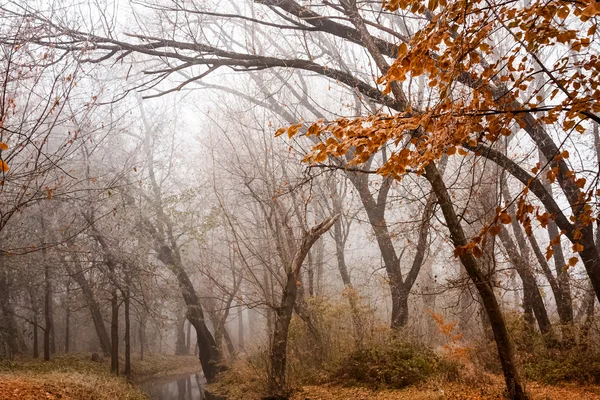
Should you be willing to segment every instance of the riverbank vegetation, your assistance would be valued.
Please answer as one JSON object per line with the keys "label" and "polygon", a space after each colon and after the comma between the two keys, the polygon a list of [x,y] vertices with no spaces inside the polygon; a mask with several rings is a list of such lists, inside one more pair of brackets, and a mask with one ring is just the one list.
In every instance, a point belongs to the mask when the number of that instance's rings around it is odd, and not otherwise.
{"label": "riverbank vegetation", "polygon": [[[351,386],[365,390],[412,390],[429,385],[474,387],[504,381],[503,395],[513,400],[528,400],[531,382],[588,386],[599,382],[600,327],[596,305],[600,295],[600,10],[598,1],[390,0],[380,1],[218,0],[138,0],[134,1],[6,0],[0,4],[0,359],[12,362],[32,358],[50,366],[73,353],[93,354],[96,362],[109,364],[111,374],[131,381],[154,370],[180,368],[166,359],[136,367],[136,360],[149,360],[148,354],[190,356],[210,385],[273,399],[289,399],[308,385]],[[37,361],[24,366],[41,375]]]}
{"label": "riverbank vegetation", "polygon": [[91,356],[80,354],[59,355],[46,363],[42,360],[26,359],[0,362],[0,399],[16,399],[57,399],[66,398],[74,400],[113,400],[117,399],[132,400],[144,400],[148,398],[138,385],[146,381],[155,379],[168,375],[192,374],[198,372],[199,366],[196,358],[189,356],[174,356],[152,355],[143,360],[134,360],[133,365],[133,380],[129,381],[124,377],[117,377],[110,372],[110,360],[92,360]]}

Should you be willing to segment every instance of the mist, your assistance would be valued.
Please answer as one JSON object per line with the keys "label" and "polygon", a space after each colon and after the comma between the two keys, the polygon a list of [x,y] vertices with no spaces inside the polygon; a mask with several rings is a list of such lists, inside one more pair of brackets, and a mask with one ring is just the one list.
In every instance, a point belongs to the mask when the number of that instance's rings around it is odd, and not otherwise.
{"label": "mist", "polygon": [[533,2],[307,1],[282,0],[240,1],[169,0],[25,1],[0,3],[0,393],[1,398],[151,399],[532,398],[599,398],[600,354],[596,301],[600,296],[600,234],[597,205],[600,155],[598,3]]}

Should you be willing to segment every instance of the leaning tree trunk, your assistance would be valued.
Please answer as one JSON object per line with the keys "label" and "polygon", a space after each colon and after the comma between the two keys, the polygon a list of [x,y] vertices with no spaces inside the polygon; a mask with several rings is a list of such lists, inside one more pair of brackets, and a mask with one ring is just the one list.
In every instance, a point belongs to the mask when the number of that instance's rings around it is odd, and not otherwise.
{"label": "leaning tree trunk", "polygon": [[271,393],[274,398],[287,398],[286,375],[288,334],[292,315],[296,301],[298,287],[297,283],[299,278],[302,265],[311,247],[320,236],[329,230],[339,217],[339,214],[325,220],[311,229],[304,237],[300,246],[296,251],[290,265],[287,267],[286,282],[282,296],[280,306],[276,309],[273,336],[271,346],[271,367],[269,373],[269,388]]}
{"label": "leaning tree trunk", "polygon": [[[498,302],[490,282],[482,273],[473,254],[469,251],[460,251],[459,255],[461,262],[480,295],[484,309],[490,321],[497,347],[505,379],[507,392],[511,399],[519,400],[528,398],[517,369],[514,354],[514,347]],[[450,232],[450,236],[455,248],[460,249],[467,245],[467,239],[455,210],[449,193],[435,164],[431,163],[425,167],[425,177],[430,183],[441,207],[447,225]]]}
{"label": "leaning tree trunk", "polygon": [[82,292],[84,300],[89,310],[100,345],[102,351],[105,356],[109,355],[111,350],[111,341],[105,325],[100,306],[89,283],[86,278],[79,262],[79,260],[74,260],[74,270],[69,269],[69,263],[64,263],[70,276],[79,286]]}
{"label": "leaning tree trunk", "polygon": [[553,345],[555,340],[553,333],[551,324],[541,295],[534,276],[527,262],[518,251],[507,230],[502,226],[499,235],[500,239],[504,246],[511,262],[522,280],[524,296],[531,307],[537,321],[540,331],[545,337],[545,341],[547,345]]}
{"label": "leaning tree trunk", "polygon": [[159,250],[158,255],[159,260],[169,267],[175,275],[177,279],[185,302],[187,307],[187,318],[195,329],[197,336],[197,342],[199,350],[199,357],[203,372],[208,382],[212,383],[222,368],[221,362],[222,357],[214,338],[206,324],[204,312],[193,285],[188,275],[182,266],[179,255],[174,253],[172,249],[166,245],[162,245]]}

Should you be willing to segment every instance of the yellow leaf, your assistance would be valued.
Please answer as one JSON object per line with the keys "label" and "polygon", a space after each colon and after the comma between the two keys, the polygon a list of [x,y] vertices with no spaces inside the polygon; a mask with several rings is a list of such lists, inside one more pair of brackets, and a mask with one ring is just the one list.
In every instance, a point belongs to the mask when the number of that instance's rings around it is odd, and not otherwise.
{"label": "yellow leaf", "polygon": [[0,150],[8,150],[8,148],[9,148],[7,144],[3,142],[0,142]]}

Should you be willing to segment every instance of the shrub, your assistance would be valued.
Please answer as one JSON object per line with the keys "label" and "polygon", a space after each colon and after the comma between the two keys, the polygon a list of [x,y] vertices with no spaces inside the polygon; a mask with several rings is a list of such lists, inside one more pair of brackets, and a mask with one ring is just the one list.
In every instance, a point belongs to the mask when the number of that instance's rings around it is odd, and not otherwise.
{"label": "shrub", "polygon": [[420,346],[393,340],[385,344],[354,351],[340,366],[334,374],[334,378],[344,384],[369,386],[376,389],[385,388],[402,388],[422,382],[437,371],[438,359],[432,351]]}
{"label": "shrub", "polygon": [[581,351],[577,348],[565,351],[548,351],[537,354],[527,358],[523,363],[523,368],[527,378],[548,384],[555,384],[566,381],[577,382],[583,384],[590,384],[588,383],[600,384],[600,354]]}

